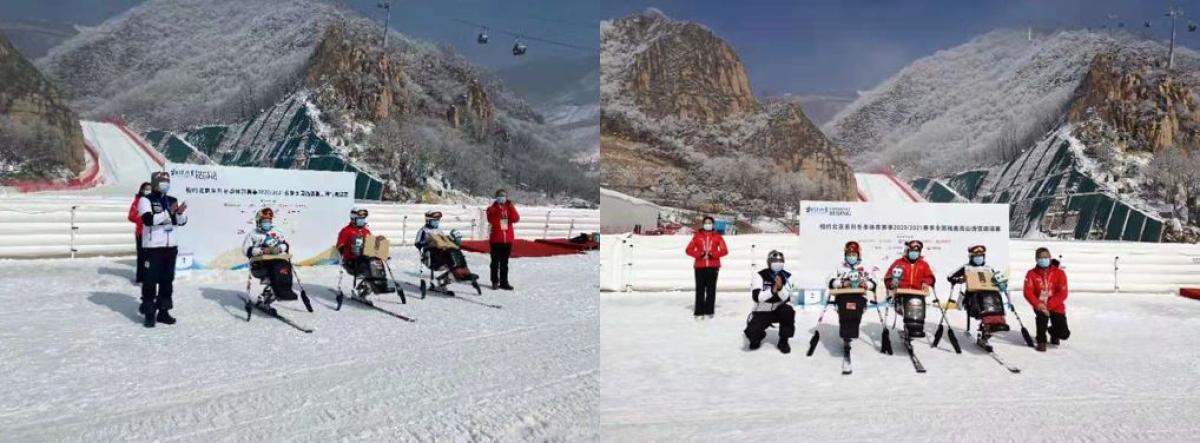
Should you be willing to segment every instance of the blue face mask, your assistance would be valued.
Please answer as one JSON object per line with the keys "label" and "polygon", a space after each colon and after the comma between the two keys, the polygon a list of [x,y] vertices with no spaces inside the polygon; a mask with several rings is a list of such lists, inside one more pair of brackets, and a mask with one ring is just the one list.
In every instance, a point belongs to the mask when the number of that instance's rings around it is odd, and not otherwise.
{"label": "blue face mask", "polygon": [[163,182],[159,184],[159,192],[165,194],[169,191],[170,187],[170,183],[168,182]]}
{"label": "blue face mask", "polygon": [[850,265],[856,265],[858,262],[858,257],[854,255],[849,255],[845,256],[845,262]]}
{"label": "blue face mask", "polygon": [[1050,265],[1050,259],[1048,258],[1038,258],[1037,261],[1037,266],[1041,268],[1048,268]]}
{"label": "blue face mask", "polygon": [[439,227],[439,221],[437,220],[430,220],[427,224],[428,224],[428,226],[435,229]]}
{"label": "blue face mask", "polygon": [[780,262],[773,262],[771,263],[770,264],[770,269],[774,272],[778,272],[784,269],[784,263]]}
{"label": "blue face mask", "polygon": [[269,222],[263,222],[259,224],[259,228],[264,232],[268,232],[272,230],[273,228],[273,223]]}
{"label": "blue face mask", "polygon": [[920,253],[917,251],[910,251],[907,253],[907,257],[909,261],[915,261],[920,257]]}
{"label": "blue face mask", "polygon": [[354,225],[358,227],[362,227],[366,225],[366,219],[361,217],[358,217],[354,219]]}
{"label": "blue face mask", "polygon": [[972,263],[977,266],[981,266],[984,265],[985,261],[985,257],[983,256],[975,256],[971,258]]}
{"label": "blue face mask", "polygon": [[505,196],[497,196],[495,199],[496,202],[500,204],[505,204],[507,201],[507,197]]}

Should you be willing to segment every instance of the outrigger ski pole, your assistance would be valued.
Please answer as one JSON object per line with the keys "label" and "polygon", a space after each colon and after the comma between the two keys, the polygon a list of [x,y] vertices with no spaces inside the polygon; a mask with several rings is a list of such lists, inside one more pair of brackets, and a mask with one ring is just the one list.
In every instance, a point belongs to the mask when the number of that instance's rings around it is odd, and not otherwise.
{"label": "outrigger ski pole", "polygon": [[819,341],[820,334],[819,327],[827,310],[829,303],[830,297],[827,296],[822,308],[822,312],[819,317],[817,325],[814,328],[814,332],[810,340],[809,347],[806,353],[806,356],[812,356]]}
{"label": "outrigger ski pole", "polygon": [[931,286],[931,289],[934,295],[934,302],[938,307],[942,315],[942,317],[937,330],[933,341],[931,347],[937,347],[939,341],[944,331],[944,327],[950,329],[950,333],[947,335],[952,347],[956,353],[961,354],[961,348],[952,329],[948,324],[948,320],[946,314],[946,309],[941,305],[940,300],[937,294],[936,288]]}

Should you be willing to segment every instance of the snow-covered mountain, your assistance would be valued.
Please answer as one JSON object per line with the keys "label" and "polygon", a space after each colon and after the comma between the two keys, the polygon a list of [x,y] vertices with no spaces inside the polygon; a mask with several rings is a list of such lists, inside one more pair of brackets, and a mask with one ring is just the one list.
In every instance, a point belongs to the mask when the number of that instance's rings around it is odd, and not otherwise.
{"label": "snow-covered mountain", "polygon": [[[412,200],[446,199],[460,191],[474,195],[489,194],[497,187],[510,187],[525,201],[599,200],[595,182],[583,172],[588,167],[572,161],[571,135],[547,123],[535,109],[503,86],[499,79],[471,64],[451,50],[391,32],[389,47],[383,50],[378,25],[350,10],[319,0],[151,0],[72,38],[38,61],[39,66],[65,89],[84,116],[118,116],[172,146],[158,148],[193,161],[209,160],[244,165],[359,171],[360,197]],[[244,132],[265,122],[278,122],[250,136]]]}
{"label": "snow-covered mountain", "polygon": [[70,109],[58,90],[8,40],[4,35],[0,33],[0,181],[62,179],[71,178],[85,169],[85,144],[77,115]]}
{"label": "snow-covered mountain", "polygon": [[674,20],[653,9],[601,23],[601,124],[602,186],[664,205],[698,210],[738,212],[754,215],[781,215],[796,206],[801,198],[847,200],[855,197],[855,181],[844,155],[808,119],[798,105],[791,103],[760,103],[752,94],[745,68],[732,47],[700,24]]}
{"label": "snow-covered mountain", "polygon": [[1012,232],[1025,236],[1154,241],[1194,238],[1200,217],[1200,185],[1190,186],[1187,171],[1200,167],[1200,161],[1192,160],[1200,141],[1200,60],[1197,52],[1177,46],[1172,70],[1166,70],[1167,45],[1122,33],[1066,31],[1037,35],[1031,40],[1022,32],[996,31],[918,61],[855,102],[826,127],[863,165],[891,165],[909,177],[936,177],[913,182],[930,200],[999,202],[1013,205]]}

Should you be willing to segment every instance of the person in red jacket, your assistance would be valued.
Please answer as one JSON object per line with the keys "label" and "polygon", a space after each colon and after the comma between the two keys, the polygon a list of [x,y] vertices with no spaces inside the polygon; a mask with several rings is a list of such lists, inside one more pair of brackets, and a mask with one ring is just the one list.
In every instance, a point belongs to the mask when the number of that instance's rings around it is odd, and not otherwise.
{"label": "person in red jacket", "polygon": [[343,267],[353,274],[357,274],[358,267],[365,238],[371,234],[367,224],[368,210],[356,206],[351,210],[349,223],[341,229],[337,237],[336,248],[341,255]]}
{"label": "person in red jacket", "polygon": [[135,273],[134,284],[140,284],[143,282],[145,270],[145,259],[142,244],[143,221],[138,211],[138,205],[141,198],[150,194],[152,185],[148,182],[143,182],[133,200],[128,213],[128,220],[135,224],[135,240],[136,250]]}
{"label": "person in red jacket", "polygon": [[895,296],[895,290],[900,289],[918,290],[927,294],[936,282],[934,273],[926,261],[922,258],[923,244],[920,240],[913,240],[906,243],[905,255],[892,263],[888,270],[884,280],[897,312],[902,314],[906,333],[908,338],[924,337],[925,303],[925,296],[907,295]]}
{"label": "person in red jacket", "polygon": [[1070,334],[1067,324],[1065,302],[1068,295],[1067,277],[1063,270],[1053,265],[1050,251],[1043,247],[1036,250],[1036,266],[1027,272],[1023,287],[1024,296],[1034,309],[1036,317],[1036,349],[1042,352],[1046,351],[1047,331],[1050,336],[1050,344],[1058,345],[1060,341],[1068,339]]}
{"label": "person in red jacket", "polygon": [[490,274],[492,289],[513,290],[508,278],[508,265],[515,237],[515,231],[513,225],[519,221],[520,217],[512,201],[507,199],[507,192],[503,189],[496,190],[494,203],[487,208],[486,214],[490,229],[489,239],[490,247]]}
{"label": "person in red jacket", "polygon": [[694,316],[698,318],[705,316],[710,318],[714,315],[716,286],[720,264],[720,259],[728,254],[728,250],[722,236],[714,231],[715,220],[707,215],[703,220],[700,230],[696,232],[686,248],[686,254],[694,258],[695,290]]}

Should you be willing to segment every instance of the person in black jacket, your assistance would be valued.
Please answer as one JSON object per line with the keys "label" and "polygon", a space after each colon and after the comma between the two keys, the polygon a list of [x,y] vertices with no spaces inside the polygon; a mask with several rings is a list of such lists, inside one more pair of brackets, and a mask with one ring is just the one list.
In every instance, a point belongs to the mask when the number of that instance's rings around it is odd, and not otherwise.
{"label": "person in black jacket", "polygon": [[175,228],[187,224],[186,203],[179,203],[176,198],[166,195],[170,188],[170,175],[165,172],[155,172],[151,177],[152,192],[138,201],[138,212],[142,218],[143,226],[142,244],[144,250],[146,271],[141,290],[142,302],[139,311],[145,316],[144,327],[154,327],[156,322],[168,324],[174,324],[177,320],[168,313],[173,307],[172,295],[175,266],[178,249]]}
{"label": "person in black jacket", "polygon": [[780,251],[771,251],[768,255],[768,267],[756,273],[753,278],[752,289],[752,296],[755,306],[744,332],[749,342],[749,349],[754,350],[759,348],[769,326],[774,323],[779,323],[779,339],[777,347],[784,354],[790,353],[791,348],[788,342],[795,332],[795,312],[790,304],[791,294],[798,291],[789,282],[791,274],[783,269],[784,257]]}

